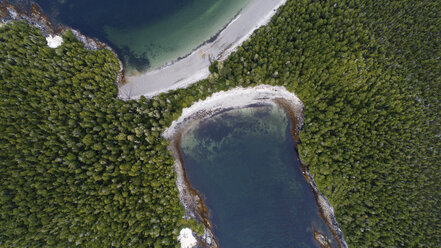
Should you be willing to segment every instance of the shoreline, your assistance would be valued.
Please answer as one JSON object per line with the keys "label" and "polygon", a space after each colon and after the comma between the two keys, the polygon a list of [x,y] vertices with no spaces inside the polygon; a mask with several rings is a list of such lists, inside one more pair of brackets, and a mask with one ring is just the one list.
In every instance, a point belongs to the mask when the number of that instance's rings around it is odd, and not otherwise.
{"label": "shoreline", "polygon": [[[292,137],[295,142],[295,149],[297,154],[297,158],[299,162],[299,166],[306,181],[310,186],[314,194],[318,208],[319,208],[321,217],[326,223],[338,244],[338,247],[343,248],[349,248],[344,238],[343,233],[340,228],[337,222],[333,208],[327,199],[319,190],[314,180],[309,171],[307,165],[303,163],[299,154],[298,146],[301,142],[299,136],[299,132],[301,128],[299,129],[297,124],[298,118],[293,110],[293,106],[289,102],[284,99],[276,99],[275,103],[279,106],[284,110],[291,121],[291,133]],[[321,237],[324,235],[314,231],[316,240],[321,244],[321,240],[326,240]]]}
{"label": "shoreline", "polygon": [[255,30],[269,23],[272,17],[277,11],[288,0],[253,0],[245,7],[222,29],[215,35],[194,49],[192,52],[185,56],[156,69],[135,75],[125,75],[125,83],[119,85],[118,96],[122,100],[134,99],[138,99],[142,96],[148,97],[152,97],[161,93],[180,88],[184,88],[209,76],[209,66],[213,60],[224,60],[233,52],[245,41],[251,37]]}
{"label": "shoreline", "polygon": [[240,17],[242,10],[241,8],[238,13],[231,19],[229,23],[228,23],[211,37],[200,44],[199,44],[193,49],[188,53],[186,55],[180,56],[175,59],[160,66],[155,68],[150,68],[145,71],[139,72],[140,71],[132,72],[128,72],[126,76],[129,77],[134,77],[139,76],[144,74],[162,70],[167,67],[171,66],[176,63],[194,54],[198,50],[202,47],[217,40],[219,36],[227,27],[233,23]]}
{"label": "shoreline", "polygon": [[183,130],[175,134],[171,139],[171,143],[169,147],[170,151],[175,159],[175,171],[177,175],[177,179],[176,183],[179,193],[179,197],[182,204],[186,212],[185,218],[189,218],[194,219],[203,224],[205,228],[204,233],[202,237],[195,235],[199,245],[203,247],[210,248],[218,248],[218,245],[214,239],[214,235],[211,230],[212,226],[209,220],[208,213],[208,209],[205,204],[200,194],[191,186],[190,182],[187,177],[182,156],[182,152],[180,146],[182,135],[186,132]]}
{"label": "shoreline", "polygon": [[[297,152],[297,144],[300,140],[298,134],[303,125],[303,105],[296,95],[287,91],[284,87],[261,85],[253,88],[246,88],[238,87],[228,91],[223,91],[216,93],[204,100],[200,100],[184,110],[179,118],[171,124],[169,128],[165,130],[162,136],[170,142],[169,148],[175,160],[175,170],[177,174],[177,179],[176,184],[179,191],[180,199],[186,212],[187,217],[196,219],[204,224],[206,232],[201,240],[205,242],[209,241],[216,246],[207,246],[210,247],[218,247],[211,229],[211,224],[208,218],[209,214],[203,200],[197,191],[193,189],[189,181],[186,176],[185,168],[181,152],[180,143],[182,135],[192,127],[196,125],[201,121],[228,110],[242,108],[251,107],[255,105],[266,105],[279,106],[285,111],[291,122],[291,134],[296,144],[294,148]],[[300,156],[298,156],[299,164],[305,179],[312,189],[321,215],[337,242],[339,248],[346,248],[348,247],[336,220],[333,208],[328,201],[319,191],[306,165],[302,163]],[[330,247],[322,233],[315,232],[315,238],[322,248]]]}
{"label": "shoreline", "polygon": [[125,80],[125,69],[118,55],[110,46],[103,42],[102,42],[95,38],[91,38],[84,35],[79,31],[67,26],[61,24],[54,26],[52,23],[39,6],[35,3],[31,3],[29,7],[21,6],[17,6],[6,1],[0,2],[0,22],[2,26],[13,21],[25,21],[29,23],[29,25],[33,26],[41,30],[43,36],[46,38],[53,36],[55,37],[61,35],[66,31],[71,30],[77,40],[83,43],[86,49],[91,51],[103,49],[106,49],[112,52],[119,61],[120,69],[116,77],[114,84],[119,85],[123,84]]}

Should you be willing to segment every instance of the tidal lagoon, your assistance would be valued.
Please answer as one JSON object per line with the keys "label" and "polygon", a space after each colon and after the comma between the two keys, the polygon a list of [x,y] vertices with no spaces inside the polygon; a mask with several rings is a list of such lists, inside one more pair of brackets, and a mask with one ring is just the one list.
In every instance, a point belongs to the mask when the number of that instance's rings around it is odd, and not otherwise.
{"label": "tidal lagoon", "polygon": [[320,247],[314,236],[314,231],[325,234],[332,247],[338,247],[324,220],[320,216],[313,191],[305,179],[299,166],[298,156],[295,149],[295,144],[290,132],[290,121],[283,109],[273,106],[258,105],[244,108],[225,111],[202,121],[198,124],[193,126],[184,133],[181,140],[181,153],[188,180],[193,188],[198,191],[208,209],[209,219],[212,225],[212,230],[219,247],[236,248],[257,247]]}

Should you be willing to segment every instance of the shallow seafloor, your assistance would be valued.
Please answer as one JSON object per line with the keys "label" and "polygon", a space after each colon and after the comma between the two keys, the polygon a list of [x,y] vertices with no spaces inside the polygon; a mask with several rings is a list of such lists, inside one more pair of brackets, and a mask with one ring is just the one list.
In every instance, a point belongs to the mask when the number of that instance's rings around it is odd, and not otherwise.
{"label": "shallow seafloor", "polygon": [[319,247],[314,238],[314,229],[326,235],[335,248],[337,245],[324,221],[321,219],[312,190],[305,180],[299,167],[294,142],[291,136],[289,127],[290,123],[284,111],[280,107],[260,106],[226,111],[208,119],[193,127],[183,135],[181,143],[182,153],[187,176],[191,184],[202,196],[209,210],[214,235],[220,247],[236,248],[257,247]]}

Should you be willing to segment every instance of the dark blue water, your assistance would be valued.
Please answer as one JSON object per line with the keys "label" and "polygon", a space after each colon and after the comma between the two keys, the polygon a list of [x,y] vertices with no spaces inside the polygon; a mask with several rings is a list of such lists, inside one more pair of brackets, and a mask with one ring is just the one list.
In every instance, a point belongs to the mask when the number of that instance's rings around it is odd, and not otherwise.
{"label": "dark blue water", "polygon": [[163,65],[187,54],[217,33],[223,27],[247,4],[250,0],[144,0],[140,1],[130,0],[35,0],[53,22],[70,26],[88,36],[97,38],[107,43],[116,50],[127,67],[126,71],[132,71],[140,72]]}
{"label": "dark blue water", "polygon": [[159,20],[172,14],[190,2],[192,0],[145,0],[141,1],[137,0],[71,0],[37,0],[36,2],[40,5],[47,14],[56,18],[60,22],[71,26],[82,31],[87,34],[103,33],[103,26],[108,25],[121,28],[127,28],[133,25],[148,24]]}
{"label": "dark blue water", "polygon": [[[259,107],[226,112],[205,121],[184,134],[181,145],[187,176],[193,187],[200,192],[209,210],[214,234],[220,246],[224,248],[258,248],[319,247],[314,238],[313,228],[332,239],[332,236],[319,213],[312,190],[303,177],[299,168],[293,140],[289,131],[289,121],[283,110],[273,107]],[[331,240],[335,247],[335,241]]]}

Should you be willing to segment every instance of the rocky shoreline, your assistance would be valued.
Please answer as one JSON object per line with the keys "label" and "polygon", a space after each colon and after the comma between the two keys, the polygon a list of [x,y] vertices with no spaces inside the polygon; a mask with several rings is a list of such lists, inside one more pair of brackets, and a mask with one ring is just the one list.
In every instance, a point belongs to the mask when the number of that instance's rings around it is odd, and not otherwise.
{"label": "rocky shoreline", "polygon": [[205,233],[200,237],[192,233],[196,238],[198,242],[200,247],[209,248],[217,248],[218,246],[214,238],[214,236],[211,230],[212,226],[209,220],[208,210],[200,194],[194,189],[192,187],[187,177],[182,156],[182,152],[180,146],[181,138],[185,130],[181,130],[183,131],[175,134],[171,139],[171,144],[169,148],[172,154],[175,159],[175,170],[177,177],[176,183],[179,193],[179,197],[182,204],[186,212],[185,218],[190,219],[194,219],[201,223],[205,226]]}
{"label": "rocky shoreline", "polygon": [[[303,175],[306,181],[312,189],[316,200],[317,205],[319,208],[321,217],[323,218],[331,231],[340,248],[349,248],[344,238],[343,233],[340,228],[337,222],[333,208],[327,199],[319,190],[313,178],[312,177],[306,164],[303,163],[299,154],[298,156],[299,164]],[[291,130],[291,134],[295,142],[295,148],[298,155],[298,146],[301,142],[299,136],[299,132],[303,124],[303,116],[299,117],[295,111],[293,111],[293,106],[289,102],[284,99],[276,99],[275,103],[284,109],[291,121],[292,125]],[[323,248],[331,247],[326,241],[321,233],[314,231],[315,238]],[[299,125],[299,119],[302,120],[300,127]]]}
{"label": "rocky shoreline", "polygon": [[124,75],[125,73],[123,64],[116,53],[111,47],[97,39],[91,38],[84,35],[79,31],[63,25],[53,25],[47,16],[46,16],[38,5],[34,3],[30,3],[28,8],[25,4],[19,5],[14,5],[4,0],[0,2],[0,23],[5,24],[12,21],[26,21],[31,25],[41,30],[44,37],[50,37],[59,35],[69,30],[71,30],[77,39],[82,42],[87,50],[93,50],[106,49],[112,52],[118,60],[120,65],[120,69],[116,77],[115,85],[120,85],[124,83],[125,79]]}

